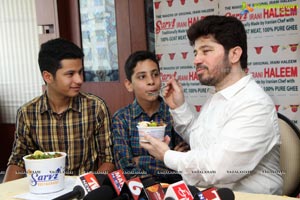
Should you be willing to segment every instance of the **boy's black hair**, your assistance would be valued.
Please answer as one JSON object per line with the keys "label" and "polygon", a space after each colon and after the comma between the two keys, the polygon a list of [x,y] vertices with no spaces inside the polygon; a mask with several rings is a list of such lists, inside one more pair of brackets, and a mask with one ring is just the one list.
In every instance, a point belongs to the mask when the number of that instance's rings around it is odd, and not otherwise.
{"label": "boy's black hair", "polygon": [[156,63],[158,67],[158,69],[160,72],[159,63],[155,54],[149,51],[137,51],[133,53],[127,58],[127,59],[125,63],[125,69],[126,77],[131,83],[132,79],[131,78],[134,72],[134,69],[139,61],[143,61],[149,59]]}
{"label": "boy's black hair", "polygon": [[38,61],[41,73],[44,71],[48,71],[50,73],[55,77],[56,71],[62,67],[60,62],[64,59],[77,59],[77,58],[81,59],[85,56],[84,55],[82,51],[78,46],[71,42],[67,40],[60,38],[56,38],[58,39],[53,39],[46,42],[42,44],[39,53],[38,57]]}

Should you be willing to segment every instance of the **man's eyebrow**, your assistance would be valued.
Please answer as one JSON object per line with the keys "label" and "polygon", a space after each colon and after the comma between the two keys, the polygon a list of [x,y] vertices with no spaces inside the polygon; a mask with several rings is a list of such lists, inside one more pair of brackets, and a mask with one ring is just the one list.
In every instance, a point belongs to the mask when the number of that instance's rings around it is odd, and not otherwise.
{"label": "man's eyebrow", "polygon": [[138,75],[145,74],[147,72],[144,71],[139,72],[135,73]]}
{"label": "man's eyebrow", "polygon": [[154,69],[150,72],[158,72],[160,70],[156,69]]}

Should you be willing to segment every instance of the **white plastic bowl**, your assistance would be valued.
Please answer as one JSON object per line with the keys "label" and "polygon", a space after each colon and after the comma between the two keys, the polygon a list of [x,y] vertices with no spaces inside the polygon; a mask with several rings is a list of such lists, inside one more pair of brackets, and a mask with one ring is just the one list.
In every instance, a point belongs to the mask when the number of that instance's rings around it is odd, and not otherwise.
{"label": "white plastic bowl", "polygon": [[139,138],[141,142],[149,142],[143,138],[145,137],[143,136],[147,135],[151,135],[153,137],[160,139],[162,141],[163,141],[165,132],[166,125],[162,126],[152,127],[145,127],[137,126],[139,133]]}
{"label": "white plastic bowl", "polygon": [[[26,159],[31,155],[24,156],[23,159],[25,163],[25,167],[27,176],[29,183],[29,189],[31,193],[40,194],[50,193],[59,191],[64,189],[65,167],[66,156],[67,154],[63,152],[56,152],[62,154],[62,156],[56,158],[40,159]],[[44,152],[47,153],[54,154],[55,152]]]}

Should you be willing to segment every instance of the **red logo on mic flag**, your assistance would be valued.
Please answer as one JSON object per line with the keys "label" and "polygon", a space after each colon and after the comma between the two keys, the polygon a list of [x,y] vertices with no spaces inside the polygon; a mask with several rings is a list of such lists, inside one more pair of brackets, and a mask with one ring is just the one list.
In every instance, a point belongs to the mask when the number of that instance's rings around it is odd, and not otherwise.
{"label": "red logo on mic flag", "polygon": [[81,182],[81,184],[84,188],[87,191],[85,192],[90,192],[100,187],[100,186],[94,174],[90,173],[86,173],[82,175],[79,178]]}
{"label": "red logo on mic flag", "polygon": [[127,185],[131,193],[134,200],[138,200],[139,199],[139,195],[140,195],[143,189],[143,185],[139,177],[137,177],[132,179],[131,179],[127,181],[126,180],[126,185]]}
{"label": "red logo on mic flag", "polygon": [[156,183],[156,184],[150,186],[146,188],[146,192],[149,199],[158,200],[163,200],[164,198],[164,192],[162,187],[160,183]]}
{"label": "red logo on mic flag", "polygon": [[216,188],[212,188],[214,187],[210,188],[209,188],[203,191],[202,192],[203,196],[208,200],[221,200],[218,194],[217,193]]}
{"label": "red logo on mic flag", "polygon": [[179,184],[174,186],[173,189],[176,195],[177,199],[182,200],[193,200],[193,197],[186,184],[182,181],[183,182]]}
{"label": "red logo on mic flag", "polygon": [[124,184],[126,181],[126,179],[124,175],[122,170],[121,169],[116,171],[115,171],[108,174],[108,176],[114,188],[118,195],[120,195],[120,193]]}

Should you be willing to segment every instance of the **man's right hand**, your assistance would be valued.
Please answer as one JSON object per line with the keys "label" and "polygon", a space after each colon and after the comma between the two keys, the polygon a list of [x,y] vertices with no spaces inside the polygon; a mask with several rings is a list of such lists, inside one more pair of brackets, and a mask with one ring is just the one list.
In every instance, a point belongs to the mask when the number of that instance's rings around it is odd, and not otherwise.
{"label": "man's right hand", "polygon": [[173,77],[167,82],[167,85],[162,92],[164,100],[168,105],[171,109],[175,109],[181,106],[184,102],[185,101],[184,96],[183,88],[179,82]]}

